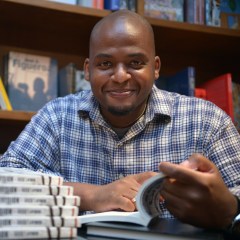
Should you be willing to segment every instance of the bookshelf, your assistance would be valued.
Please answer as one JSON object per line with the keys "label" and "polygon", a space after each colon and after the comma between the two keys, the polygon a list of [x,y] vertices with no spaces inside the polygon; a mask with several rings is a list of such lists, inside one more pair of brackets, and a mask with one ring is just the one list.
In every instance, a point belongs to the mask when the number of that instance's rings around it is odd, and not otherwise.
{"label": "bookshelf", "polygon": [[[88,56],[88,43],[90,32],[95,23],[103,17],[111,13],[106,10],[94,9],[42,0],[0,0],[0,29],[1,33],[0,42],[0,75],[3,75],[3,57],[8,51],[12,50],[44,55],[53,57],[57,59],[60,68],[70,62],[76,62],[79,68],[82,68],[84,59]],[[152,24],[155,34],[156,50],[162,61],[162,66],[161,73],[165,75],[172,74],[180,70],[186,66],[195,66],[197,75],[197,85],[218,75],[228,72],[232,72],[235,80],[240,82],[239,64],[240,66],[240,31],[224,28],[210,27],[185,23],[167,21],[150,18],[146,19]],[[4,152],[11,141],[15,139],[34,113],[12,111],[14,112],[0,111],[0,153]],[[137,9],[139,14],[143,14],[144,0],[138,0],[138,5]]]}

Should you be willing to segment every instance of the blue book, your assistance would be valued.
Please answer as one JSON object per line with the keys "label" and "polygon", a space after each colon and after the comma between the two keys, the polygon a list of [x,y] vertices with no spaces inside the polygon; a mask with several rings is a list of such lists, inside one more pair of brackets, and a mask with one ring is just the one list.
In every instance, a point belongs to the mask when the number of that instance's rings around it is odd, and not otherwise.
{"label": "blue book", "polygon": [[195,68],[190,66],[189,66],[171,76],[160,76],[158,80],[156,80],[156,86],[161,89],[164,90],[177,93],[188,96],[194,96],[195,86]]}
{"label": "blue book", "polygon": [[112,11],[116,11],[120,9],[120,0],[104,0],[104,9],[107,9]]}

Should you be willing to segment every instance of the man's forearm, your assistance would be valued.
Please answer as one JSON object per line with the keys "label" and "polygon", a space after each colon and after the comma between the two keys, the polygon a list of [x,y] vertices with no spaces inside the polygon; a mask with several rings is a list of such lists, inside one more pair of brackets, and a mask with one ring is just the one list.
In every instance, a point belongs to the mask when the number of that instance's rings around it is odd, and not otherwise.
{"label": "man's forearm", "polygon": [[75,182],[65,182],[64,185],[73,186],[74,188],[74,195],[80,196],[81,200],[80,209],[82,211],[94,211],[94,205],[96,205],[95,194],[97,189],[101,187],[101,186],[90,184],[81,183]]}

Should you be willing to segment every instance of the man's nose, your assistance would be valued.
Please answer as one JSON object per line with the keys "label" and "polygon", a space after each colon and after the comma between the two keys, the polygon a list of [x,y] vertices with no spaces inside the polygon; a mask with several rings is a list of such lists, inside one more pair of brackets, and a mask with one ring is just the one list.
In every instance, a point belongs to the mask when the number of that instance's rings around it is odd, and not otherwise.
{"label": "man's nose", "polygon": [[131,77],[130,73],[129,73],[127,68],[126,66],[122,64],[118,64],[115,68],[113,73],[111,77],[112,80],[116,82],[121,83],[125,81],[128,81]]}

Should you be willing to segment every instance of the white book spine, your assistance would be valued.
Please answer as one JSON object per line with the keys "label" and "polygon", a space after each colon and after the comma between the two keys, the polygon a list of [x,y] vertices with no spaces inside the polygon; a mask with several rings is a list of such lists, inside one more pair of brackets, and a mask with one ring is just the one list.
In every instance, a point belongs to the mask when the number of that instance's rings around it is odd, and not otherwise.
{"label": "white book spine", "polygon": [[28,185],[24,186],[16,184],[10,184],[6,185],[0,186],[0,194],[14,195],[16,194],[33,195],[31,194],[38,195],[57,195],[66,196],[73,195],[73,187],[71,186],[55,186],[35,185]]}
{"label": "white book spine", "polygon": [[26,196],[22,195],[0,195],[0,204],[12,205],[19,204],[38,205],[43,205],[52,206],[56,205],[58,206],[63,205],[80,206],[80,204],[81,200],[79,196],[59,196],[45,195],[29,196],[31,195]]}
{"label": "white book spine", "polygon": [[5,174],[7,173],[1,174],[0,172],[0,184],[18,183],[21,184],[42,185],[55,185],[59,186],[63,184],[63,180],[61,177],[57,176],[38,175],[33,176],[33,175],[14,174]]}
{"label": "white book spine", "polygon": [[24,239],[52,239],[54,238],[59,239],[64,238],[69,239],[78,237],[77,236],[77,229],[75,228],[71,228],[63,227],[59,228],[55,227],[17,227],[11,228],[13,227],[10,227],[6,228],[0,228],[0,239],[8,240],[9,239],[19,239],[17,240]]}
{"label": "white book spine", "polygon": [[77,217],[62,217],[56,216],[50,217],[52,216],[1,216],[0,219],[0,228],[6,227],[27,226],[33,226],[33,227],[41,226],[50,227],[48,226],[55,227],[81,227],[81,222],[79,218]]}
{"label": "white book spine", "polygon": [[55,175],[46,174],[39,171],[34,171],[27,169],[23,168],[5,167],[0,167],[0,183],[12,183],[16,182],[28,184],[43,185],[62,185],[63,183],[63,177]]}
{"label": "white book spine", "polygon": [[1,204],[3,205],[0,205],[0,216],[8,216],[12,215],[17,216],[23,215],[34,216],[63,216],[61,217],[70,216],[77,216],[79,211],[79,208],[75,206],[46,206],[26,205],[16,205],[10,206],[5,204]]}

